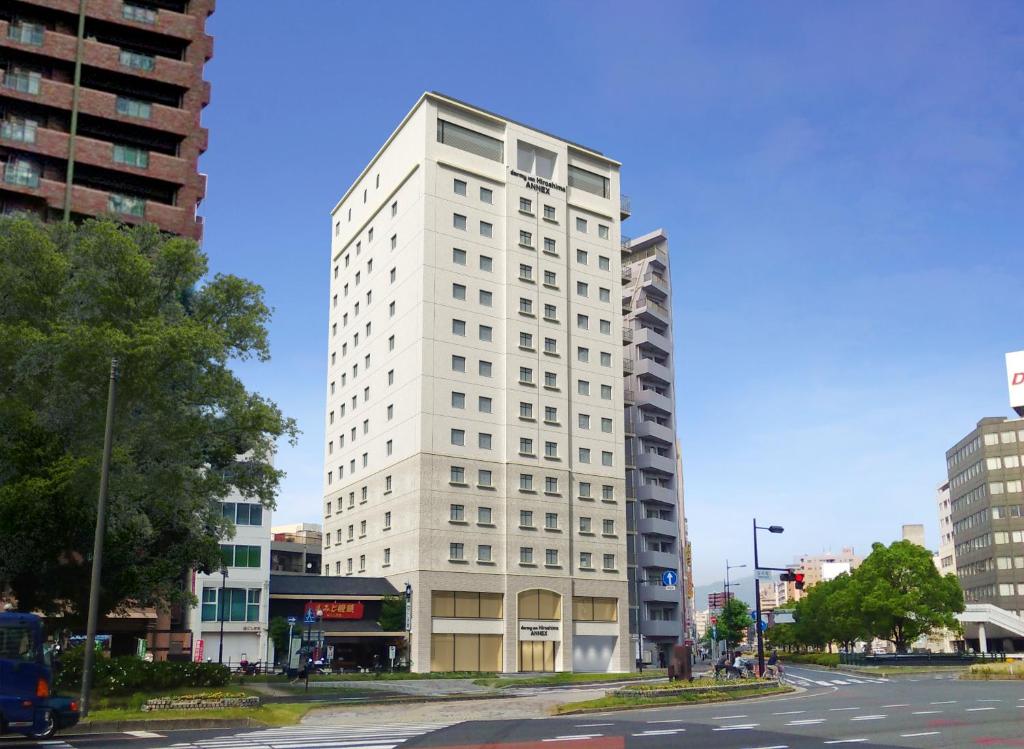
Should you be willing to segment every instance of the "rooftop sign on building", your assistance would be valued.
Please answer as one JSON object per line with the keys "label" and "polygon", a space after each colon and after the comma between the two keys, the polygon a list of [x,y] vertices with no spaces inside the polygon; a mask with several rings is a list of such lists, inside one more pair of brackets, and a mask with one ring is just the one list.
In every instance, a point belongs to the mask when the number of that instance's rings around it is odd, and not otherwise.
{"label": "rooftop sign on building", "polygon": [[1024,351],[1017,351],[1005,354],[1010,405],[1018,414],[1024,416]]}

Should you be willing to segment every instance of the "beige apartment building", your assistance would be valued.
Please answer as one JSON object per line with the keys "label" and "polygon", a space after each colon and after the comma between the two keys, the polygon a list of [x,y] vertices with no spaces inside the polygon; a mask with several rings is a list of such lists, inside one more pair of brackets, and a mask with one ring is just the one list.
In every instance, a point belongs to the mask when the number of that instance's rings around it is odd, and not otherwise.
{"label": "beige apartment building", "polygon": [[382,577],[411,595],[411,666],[414,671],[624,671],[632,665],[628,621],[622,346],[619,163],[595,151],[437,93],[421,97],[332,211],[324,494],[324,575]]}

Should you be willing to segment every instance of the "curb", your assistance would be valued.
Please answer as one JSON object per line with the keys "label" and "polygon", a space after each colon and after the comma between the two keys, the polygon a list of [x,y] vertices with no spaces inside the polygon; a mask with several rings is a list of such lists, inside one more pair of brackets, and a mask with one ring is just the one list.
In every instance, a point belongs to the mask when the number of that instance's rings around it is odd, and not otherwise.
{"label": "curb", "polygon": [[182,730],[214,728],[239,728],[262,727],[266,724],[251,718],[239,719],[217,718],[190,718],[188,719],[164,719],[144,720],[100,721],[93,723],[80,723],[70,728],[59,730],[59,736],[68,736],[88,734],[116,733],[133,730]]}

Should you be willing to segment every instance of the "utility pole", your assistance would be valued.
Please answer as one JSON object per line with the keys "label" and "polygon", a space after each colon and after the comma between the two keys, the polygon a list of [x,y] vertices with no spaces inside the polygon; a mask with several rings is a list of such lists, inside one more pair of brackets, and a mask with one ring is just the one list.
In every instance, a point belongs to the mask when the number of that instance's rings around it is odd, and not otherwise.
{"label": "utility pole", "polygon": [[95,645],[99,605],[107,496],[108,492],[110,461],[112,448],[113,424],[116,396],[116,387],[119,376],[119,363],[116,357],[111,359],[105,428],[93,552],[87,625],[86,648],[84,655],[82,689],[80,705],[80,713],[83,718],[88,714],[90,694],[95,660]]}
{"label": "utility pole", "polygon": [[220,638],[219,647],[218,664],[223,664],[224,636],[224,630],[225,616],[227,609],[227,602],[225,598],[226,592],[226,582],[228,575],[228,571],[226,566],[222,566],[221,570],[222,578],[222,585],[220,593]]}

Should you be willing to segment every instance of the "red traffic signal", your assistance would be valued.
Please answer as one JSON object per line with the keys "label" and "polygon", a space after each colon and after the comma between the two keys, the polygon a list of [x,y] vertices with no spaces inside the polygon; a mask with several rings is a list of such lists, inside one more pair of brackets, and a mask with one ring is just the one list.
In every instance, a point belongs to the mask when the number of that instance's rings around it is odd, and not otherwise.
{"label": "red traffic signal", "polygon": [[805,574],[801,572],[802,573],[794,573],[792,577],[795,583],[795,587],[797,590],[801,590],[804,588],[804,584]]}

